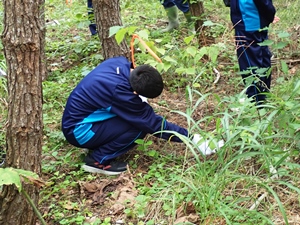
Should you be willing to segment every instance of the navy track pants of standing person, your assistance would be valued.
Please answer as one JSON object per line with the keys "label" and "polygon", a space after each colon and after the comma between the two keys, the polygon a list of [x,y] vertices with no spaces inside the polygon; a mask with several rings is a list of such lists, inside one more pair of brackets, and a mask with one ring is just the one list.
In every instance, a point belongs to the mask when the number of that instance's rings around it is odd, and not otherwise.
{"label": "navy track pants of standing person", "polygon": [[124,120],[118,117],[114,117],[107,120],[99,122],[93,124],[92,129],[91,129],[95,134],[86,144],[80,145],[76,140],[73,134],[73,128],[66,132],[64,132],[67,139],[72,145],[83,148],[87,148],[93,151],[90,151],[90,155],[97,161],[101,164],[106,163],[115,158],[125,153],[131,149],[136,145],[135,140],[145,138],[146,134],[137,129],[130,124]]}
{"label": "navy track pants of standing person", "polygon": [[[260,46],[259,44],[268,39],[268,35],[267,31],[259,31],[251,32],[235,30],[235,34],[236,36],[237,54],[240,71],[243,72],[249,71],[249,73],[242,74],[243,82],[248,86],[246,92],[246,93],[249,98],[253,97],[257,103],[265,100],[266,96],[264,93],[269,92],[271,83],[271,53],[269,50],[268,46]],[[262,75],[260,70],[258,73],[257,69],[261,69],[262,67],[266,69]],[[250,78],[253,81],[249,84],[246,78]],[[252,76],[257,73],[256,77]],[[260,81],[256,78],[258,77]]]}
{"label": "navy track pants of standing person", "polygon": [[89,28],[92,35],[93,35],[97,34],[97,30],[95,22],[94,13],[93,7],[92,0],[87,0],[88,12],[88,16],[91,23],[89,24]]}
{"label": "navy track pants of standing person", "polygon": [[176,5],[178,9],[182,11],[183,13],[187,13],[189,10],[189,5],[187,1],[183,0],[161,0],[161,2],[164,8],[166,9],[172,7]]}

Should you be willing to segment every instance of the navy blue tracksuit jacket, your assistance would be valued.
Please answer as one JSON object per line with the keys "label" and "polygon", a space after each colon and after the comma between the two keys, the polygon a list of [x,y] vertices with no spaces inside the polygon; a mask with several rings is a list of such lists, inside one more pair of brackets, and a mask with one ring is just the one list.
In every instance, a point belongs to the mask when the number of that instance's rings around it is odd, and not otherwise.
{"label": "navy blue tracksuit jacket", "polygon": [[[162,117],[156,114],[151,106],[140,99],[138,95],[134,94],[129,82],[131,63],[124,57],[116,57],[107,60],[100,64],[83,79],[71,93],[67,101],[62,120],[62,130],[67,140],[73,145],[79,147],[87,148],[92,150],[92,157],[99,162],[102,163],[125,153],[135,145],[134,141],[145,137],[148,133],[152,134],[164,130],[175,131],[183,135],[188,136],[188,131],[185,129],[167,121]],[[155,135],[164,139],[169,139],[180,142],[179,138],[167,132],[163,132]]]}
{"label": "navy blue tracksuit jacket", "polygon": [[271,67],[271,54],[267,46],[260,46],[259,43],[261,43],[268,39],[268,30],[266,29],[274,19],[275,13],[276,11],[271,0],[230,0],[230,8],[231,20],[235,30],[235,35],[237,50],[237,54],[239,65],[241,71],[250,70],[250,74],[243,74],[242,77],[248,87],[246,93],[250,97],[254,97],[257,102],[265,99],[266,95],[258,93],[269,92],[271,81],[271,71],[269,70],[263,74],[259,74],[259,82],[257,79],[248,85],[246,79],[250,76],[256,73],[256,68],[266,68],[266,70]]}

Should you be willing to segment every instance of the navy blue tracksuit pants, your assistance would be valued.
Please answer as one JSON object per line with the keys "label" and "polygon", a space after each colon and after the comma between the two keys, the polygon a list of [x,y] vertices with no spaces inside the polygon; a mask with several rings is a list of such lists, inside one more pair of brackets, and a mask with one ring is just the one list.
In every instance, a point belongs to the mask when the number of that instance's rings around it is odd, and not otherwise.
{"label": "navy blue tracksuit pants", "polygon": [[[249,98],[253,98],[257,103],[265,100],[266,96],[264,93],[269,92],[271,83],[271,54],[269,50],[268,46],[260,46],[259,44],[268,39],[268,34],[267,30],[251,32],[237,30],[235,31],[237,52],[238,61],[243,80],[247,87],[246,93]],[[248,82],[247,78],[250,78],[250,85]],[[260,69],[259,71],[256,69]]]}
{"label": "navy blue tracksuit pants", "polygon": [[88,13],[89,19],[91,23],[89,24],[89,28],[92,35],[93,35],[97,34],[97,30],[95,22],[94,13],[93,7],[92,0],[87,0]]}
{"label": "navy blue tracksuit pants", "polygon": [[76,140],[73,133],[73,127],[64,133],[68,141],[73,145],[77,147],[90,149],[90,155],[97,161],[101,164],[104,164],[117,157],[124,154],[131,149],[136,145],[135,140],[139,139],[143,139],[146,135],[146,133],[140,131],[124,120],[118,117],[114,117],[107,120],[99,122],[93,124],[92,130],[95,134],[91,140],[81,146]]}
{"label": "navy blue tracksuit pants", "polygon": [[161,0],[161,2],[164,8],[166,9],[172,7],[176,5],[178,9],[182,11],[183,13],[187,13],[189,10],[189,5],[187,1],[183,0]]}

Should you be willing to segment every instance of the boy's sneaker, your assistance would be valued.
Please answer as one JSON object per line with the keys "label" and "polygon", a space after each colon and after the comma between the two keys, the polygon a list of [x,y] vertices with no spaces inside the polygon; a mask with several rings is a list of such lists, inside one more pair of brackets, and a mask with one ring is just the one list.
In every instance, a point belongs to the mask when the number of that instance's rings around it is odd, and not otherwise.
{"label": "boy's sneaker", "polygon": [[107,175],[117,175],[127,170],[127,163],[123,162],[112,161],[105,165],[101,164],[95,160],[89,155],[88,154],[85,158],[85,165],[82,166],[82,167],[86,172],[97,173],[101,173]]}
{"label": "boy's sneaker", "polygon": [[87,148],[82,148],[83,153],[87,155],[89,153],[89,149]]}

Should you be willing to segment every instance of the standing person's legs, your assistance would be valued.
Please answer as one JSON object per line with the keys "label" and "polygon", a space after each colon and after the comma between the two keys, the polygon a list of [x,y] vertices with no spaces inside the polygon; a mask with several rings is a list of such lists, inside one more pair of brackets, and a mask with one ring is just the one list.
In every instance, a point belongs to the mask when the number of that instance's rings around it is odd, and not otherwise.
{"label": "standing person's legs", "polygon": [[189,6],[188,1],[182,0],[174,0],[173,2],[177,7],[177,8],[183,12],[184,13],[190,12],[189,11]]}
{"label": "standing person's legs", "polygon": [[164,8],[166,12],[166,14],[168,18],[168,26],[164,29],[160,31],[164,32],[169,32],[173,30],[173,29],[177,29],[179,27],[178,14],[177,6],[175,4],[173,0],[162,0],[160,1]]}
{"label": "standing person's legs", "polygon": [[97,34],[97,30],[95,22],[94,13],[93,7],[92,0],[87,0],[88,13],[88,17],[90,21],[89,28],[92,35],[93,35]]}
{"label": "standing person's legs", "polygon": [[183,12],[186,19],[188,23],[191,23],[192,21],[192,15],[190,11],[188,1],[182,0],[174,0],[174,2],[178,9],[182,11]]}
{"label": "standing person's legs", "polygon": [[[237,54],[240,71],[243,72],[242,77],[245,84],[248,85],[246,93],[249,98],[254,98],[257,103],[266,99],[266,95],[262,93],[269,92],[271,80],[270,66],[271,68],[270,59],[271,55],[268,49],[264,46],[260,46],[259,43],[261,43],[267,39],[267,32],[254,32],[236,31],[236,36]],[[266,69],[263,73],[258,74],[256,69]],[[250,79],[250,84],[248,83]]]}
{"label": "standing person's legs", "polygon": [[170,8],[174,6],[175,6],[175,4],[174,0],[160,0],[161,4],[163,5],[164,9]]}

